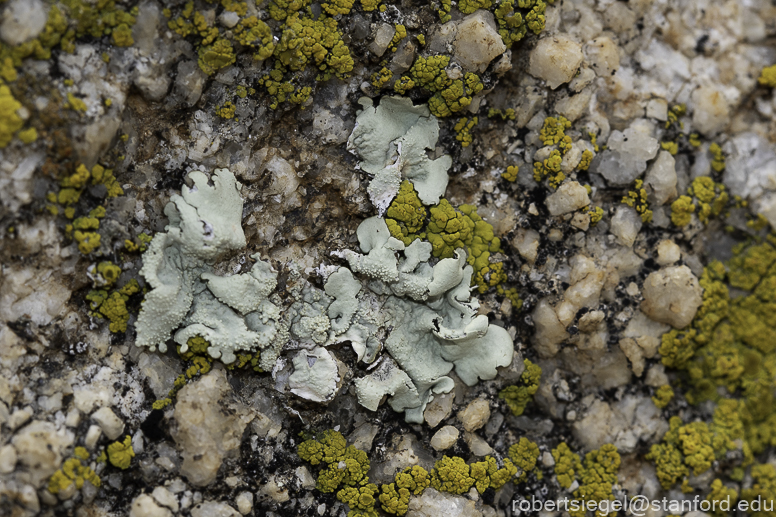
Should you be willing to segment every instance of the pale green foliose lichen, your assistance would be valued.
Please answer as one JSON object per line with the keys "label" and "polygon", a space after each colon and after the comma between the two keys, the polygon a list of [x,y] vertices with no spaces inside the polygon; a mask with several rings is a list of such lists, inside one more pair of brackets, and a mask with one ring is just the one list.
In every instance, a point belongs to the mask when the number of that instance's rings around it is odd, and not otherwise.
{"label": "pale green foliose lichen", "polygon": [[[424,408],[434,393],[447,393],[453,388],[455,382],[447,375],[454,369],[460,379],[470,387],[482,379],[493,379],[497,374],[497,368],[511,363],[513,351],[512,341],[505,329],[488,324],[487,316],[478,314],[479,303],[469,295],[473,268],[466,264],[466,251],[458,249],[454,257],[440,260],[433,266],[428,262],[431,256],[431,243],[417,240],[408,246],[391,236],[383,219],[374,217],[364,221],[357,230],[362,253],[346,250],[334,254],[346,259],[353,271],[375,279],[367,285],[374,293],[388,295],[379,311],[391,329],[382,346],[391,358],[383,357],[382,365],[369,375],[355,381],[360,404],[375,411],[382,397],[389,394],[389,403],[395,411],[404,411],[407,422],[422,423]],[[399,260],[395,253],[400,251],[403,256]]]}
{"label": "pale green foliose lichen", "polygon": [[189,338],[200,336],[209,342],[208,354],[228,364],[236,360],[235,352],[254,352],[262,348],[261,367],[271,369],[287,332],[281,322],[280,310],[266,298],[276,286],[276,275],[269,264],[258,261],[249,272],[222,278],[213,274],[213,266],[224,253],[244,248],[246,243],[241,224],[243,202],[239,192],[241,187],[228,169],[218,169],[210,179],[213,185],[209,186],[207,176],[198,170],[188,175],[193,182],[192,188],[184,187],[181,196],[174,195],[164,210],[170,221],[165,230],[157,234],[144,254],[141,273],[152,288],[147,294],[136,324],[138,345],[165,351],[170,332],[175,331],[174,338],[185,354]]}
{"label": "pale green foliose lichen", "polygon": [[392,200],[398,192],[403,179],[411,180],[421,201],[428,205],[436,205],[444,193],[448,182],[447,172],[453,160],[447,155],[431,160],[425,152],[435,148],[439,133],[438,119],[432,115],[427,105],[414,106],[410,98],[388,97],[382,99],[377,107],[373,106],[371,99],[363,98],[359,101],[364,108],[358,115],[355,128],[348,141],[348,148],[362,157],[360,168],[374,177],[367,190],[380,215],[384,214]]}

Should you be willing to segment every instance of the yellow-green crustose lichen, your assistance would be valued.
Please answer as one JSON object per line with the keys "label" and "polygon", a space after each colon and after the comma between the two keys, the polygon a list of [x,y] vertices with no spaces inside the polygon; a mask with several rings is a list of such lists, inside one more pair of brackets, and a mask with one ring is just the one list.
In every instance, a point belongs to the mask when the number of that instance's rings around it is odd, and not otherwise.
{"label": "yellow-green crustose lichen", "polygon": [[478,122],[478,117],[473,117],[470,119],[467,117],[463,117],[458,121],[454,127],[454,131],[456,132],[456,140],[460,142],[463,148],[467,147],[472,143],[473,139],[471,132]]}
{"label": "yellow-green crustose lichen", "polygon": [[414,87],[420,87],[433,94],[427,103],[432,114],[438,117],[447,117],[462,110],[470,105],[474,96],[483,90],[484,86],[480,78],[476,73],[468,72],[460,79],[451,79],[446,71],[450,63],[450,57],[443,55],[434,55],[426,57],[420,56],[416,58],[407,75],[401,77],[394,85],[394,89],[397,93],[404,94]]}
{"label": "yellow-green crustose lichen", "polygon": [[109,330],[114,333],[126,332],[129,319],[129,312],[126,305],[132,295],[141,291],[137,280],[132,279],[119,289],[110,292],[106,289],[92,290],[87,294],[86,299],[90,303],[91,315],[96,318],[101,319],[107,319],[109,322]]}
{"label": "yellow-green crustose lichen", "polygon": [[759,84],[768,87],[772,88],[776,88],[776,64],[763,68],[758,79]]}
{"label": "yellow-green crustose lichen", "polygon": [[[621,461],[617,448],[610,444],[605,444],[601,448],[587,453],[577,472],[577,477],[580,484],[579,488],[574,491],[574,498],[580,501],[595,501],[614,500],[612,486],[617,483],[617,475]],[[575,512],[571,510],[572,517],[584,517],[587,513],[583,510]],[[596,517],[604,517],[605,513],[599,509],[596,513]]]}
{"label": "yellow-green crustose lichen", "polygon": [[707,223],[710,217],[720,215],[727,205],[730,198],[723,184],[714,182],[711,177],[703,176],[694,179],[686,195],[681,196],[671,204],[672,211],[671,218],[673,224],[680,227],[685,226],[690,223],[692,214],[697,212],[697,216],[702,223]]}
{"label": "yellow-green crustose lichen", "polygon": [[407,246],[417,239],[426,237],[426,233],[422,231],[426,220],[427,212],[410,181],[404,180],[400,186],[399,192],[390,205],[386,213],[386,222],[392,236],[402,241]]}
{"label": "yellow-green crustose lichen", "polygon": [[23,59],[30,58],[45,60],[51,58],[51,50],[57,47],[68,53],[75,52],[75,39],[86,37],[98,38],[110,37],[107,42],[121,48],[134,44],[131,33],[138,10],[134,8],[128,12],[117,6],[114,0],[100,0],[93,2],[82,0],[62,0],[54,3],[49,9],[47,22],[42,32],[35,39],[13,46],[0,41],[0,61],[3,65],[3,78],[8,81],[16,80],[16,73],[11,71],[8,62],[15,68],[21,68]]}
{"label": "yellow-green crustose lichen", "polygon": [[642,222],[647,223],[652,220],[653,212],[649,209],[647,199],[647,194],[646,190],[643,186],[643,180],[637,179],[635,181],[633,190],[629,191],[622,199],[622,203],[634,208],[641,216]]}
{"label": "yellow-green crustose lichen", "polygon": [[436,205],[427,210],[421,202],[411,182],[404,180],[401,185],[399,193],[390,204],[386,213],[386,223],[392,236],[408,245],[417,239],[427,239],[432,245],[432,256],[439,258],[452,258],[456,249],[462,248],[467,251],[469,264],[473,266],[475,273],[474,280],[481,292],[485,292],[489,287],[500,285],[507,278],[500,263],[492,264],[489,261],[490,254],[500,250],[500,240],[494,236],[493,227],[479,216],[473,205],[462,205],[456,209],[444,198]]}
{"label": "yellow-green crustose lichen", "polygon": [[9,87],[0,80],[0,149],[7,147],[11,142],[14,136],[22,129],[24,122],[17,112],[23,105],[15,99]]}
{"label": "yellow-green crustose lichen", "polygon": [[542,371],[540,367],[527,359],[524,359],[525,369],[521,375],[519,384],[507,387],[499,392],[499,398],[505,400],[513,415],[517,416],[522,415],[527,405],[532,399],[538,388]]}
{"label": "yellow-green crustose lichen", "polygon": [[127,435],[123,441],[117,441],[110,444],[106,447],[106,451],[108,460],[112,465],[123,470],[127,469],[130,465],[131,461],[135,454],[131,441],[131,436]]}
{"label": "yellow-green crustose lichen", "polygon": [[[571,148],[572,144],[571,137],[565,134],[566,129],[571,128],[571,122],[562,116],[545,118],[539,136],[544,146],[557,147],[551,150],[550,155],[543,160],[534,162],[533,176],[535,181],[541,182],[547,179],[550,187],[555,190],[567,177],[561,169],[563,157]],[[579,163],[576,167],[579,170],[586,170],[589,166],[593,156],[589,150],[585,150]]]}
{"label": "yellow-green crustose lichen", "polygon": [[76,447],[72,457],[64,461],[61,468],[54,473],[49,480],[48,485],[48,491],[55,495],[68,489],[74,484],[76,489],[81,489],[86,481],[90,483],[95,487],[99,488],[101,485],[101,479],[91,467],[82,463],[87,461],[90,456],[89,452],[83,447]]}
{"label": "yellow-green crustose lichen", "polygon": [[[699,421],[683,425],[681,420],[671,420],[672,428],[661,443],[653,447],[651,457],[656,463],[661,481],[667,487],[686,477],[690,469],[696,475],[709,469],[715,459],[723,458],[730,451],[738,451],[738,461],[726,465],[723,471],[730,479],[740,480],[755,455],[776,444],[776,402],[774,395],[776,372],[776,347],[772,338],[776,324],[776,238],[771,236],[759,244],[750,245],[744,244],[734,247],[734,256],[725,264],[714,261],[706,267],[699,283],[704,288],[703,301],[689,329],[673,330],[663,336],[660,351],[664,365],[681,370],[689,389],[683,394],[688,402],[695,404],[710,400],[717,404],[711,423]],[[728,285],[743,294],[732,295]]]}
{"label": "yellow-green crustose lichen", "polygon": [[[240,16],[240,20],[234,28],[227,31],[220,29],[199,11],[195,10],[193,1],[187,3],[174,18],[171,10],[164,11],[169,19],[168,27],[183,37],[193,36],[198,42],[199,67],[206,73],[211,75],[235,63],[239,53],[250,52],[255,60],[272,60],[272,68],[257,82],[265,88],[274,102],[270,105],[273,109],[285,102],[304,104],[312,93],[313,87],[299,84],[304,80],[303,73],[306,69],[316,69],[317,75],[316,80],[327,80],[333,76],[345,79],[353,69],[354,61],[334,18],[326,15],[314,16],[308,8],[309,2],[302,0],[272,0],[268,5],[270,17],[278,23],[275,29],[256,16],[247,16],[247,3],[221,0],[223,6]],[[322,4],[324,11],[330,15],[347,15],[353,6],[353,0],[336,0]]]}
{"label": "yellow-green crustose lichen", "polygon": [[376,516],[376,503],[388,514],[401,516],[407,513],[411,496],[419,496],[427,487],[453,494],[464,494],[474,487],[480,494],[489,489],[498,490],[511,481],[518,483],[525,481],[528,475],[536,470],[537,462],[540,453],[537,444],[524,437],[509,449],[508,457],[500,461],[491,456],[485,456],[482,460],[468,464],[463,458],[444,456],[436,462],[430,472],[418,465],[406,468],[396,473],[393,482],[378,486],[370,482],[368,474],[370,463],[366,453],[348,444],[339,432],[328,430],[299,444],[297,450],[299,457],[314,466],[320,466],[316,488],[324,493],[336,493],[336,498],[350,507],[349,517],[358,516]]}

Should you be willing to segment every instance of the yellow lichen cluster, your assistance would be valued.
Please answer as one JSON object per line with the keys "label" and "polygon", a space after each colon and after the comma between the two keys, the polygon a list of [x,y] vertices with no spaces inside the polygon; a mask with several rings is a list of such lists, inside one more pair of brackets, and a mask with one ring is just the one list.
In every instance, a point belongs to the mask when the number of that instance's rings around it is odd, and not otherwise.
{"label": "yellow lichen cluster", "polygon": [[403,94],[415,87],[423,88],[433,94],[428,103],[431,113],[438,117],[447,117],[462,110],[470,105],[474,96],[483,90],[484,86],[479,76],[469,71],[462,78],[451,79],[446,70],[450,63],[450,57],[443,55],[433,55],[428,57],[418,56],[409,70],[409,75],[402,76],[399,80],[394,83],[394,90],[398,93]]}
{"label": "yellow lichen cluster", "polygon": [[[211,75],[236,62],[238,53],[250,50],[255,60],[273,59],[273,66],[257,82],[265,88],[273,100],[271,106],[274,110],[282,103],[304,104],[313,92],[312,86],[298,84],[305,79],[304,70],[314,68],[317,72],[316,80],[327,80],[332,76],[345,79],[353,69],[354,61],[338,27],[336,19],[327,15],[336,16],[349,14],[353,6],[353,0],[331,0],[320,5],[326,13],[315,17],[307,9],[310,1],[300,0],[272,0],[268,6],[270,17],[279,23],[277,33],[264,21],[255,16],[247,16],[247,3],[230,0],[220,0],[224,8],[235,13],[241,18],[232,30],[221,31],[211,19],[202,12],[194,10],[194,1],[188,2],[174,19],[171,9],[165,10],[165,15],[169,18],[168,27],[183,37],[196,36],[198,43],[199,66],[206,73]],[[233,118],[233,110],[225,104],[218,114],[224,118]]]}
{"label": "yellow lichen cluster", "polygon": [[[599,449],[588,452],[585,456],[584,461],[577,465],[576,473],[580,486],[574,492],[574,498],[580,502],[614,500],[612,486],[617,483],[617,475],[621,461],[620,456],[615,445],[605,444]],[[571,517],[584,517],[587,513],[583,510],[575,511],[570,512]],[[596,517],[603,517],[607,514],[600,509],[595,512]]]}
{"label": "yellow lichen cluster", "polygon": [[130,465],[132,459],[135,455],[131,440],[131,436],[127,435],[123,441],[117,441],[112,443],[107,446],[106,451],[108,461],[114,466],[123,470],[127,469]]}
{"label": "yellow lichen cluster", "polygon": [[490,108],[488,112],[488,118],[492,118],[499,117],[503,120],[515,120],[516,116],[514,108],[509,108],[504,110],[492,108]]}
{"label": "yellow lichen cluster", "polygon": [[[541,182],[548,178],[549,187],[556,190],[567,177],[561,169],[563,157],[571,148],[572,144],[571,137],[565,134],[566,129],[571,127],[571,122],[562,116],[556,117],[547,117],[544,121],[539,137],[543,144],[548,147],[553,146],[558,148],[552,149],[548,157],[541,161],[534,162],[533,176],[535,181]],[[593,156],[589,150],[585,150],[580,161],[575,168],[579,170],[586,170],[589,166]]]}
{"label": "yellow lichen cluster", "polygon": [[[776,327],[776,238],[772,236],[759,244],[751,245],[743,244],[733,248],[734,255],[727,264],[713,262],[706,267],[700,281],[703,291],[703,302],[689,328],[682,331],[674,330],[663,336],[660,351],[664,365],[683,371],[689,388],[685,393],[685,399],[693,405],[709,400],[717,403],[711,424],[699,421],[682,426],[681,420],[671,420],[672,428],[661,444],[654,446],[651,457],[656,463],[661,481],[666,487],[674,484],[691,470],[697,475],[709,469],[716,458],[738,457],[738,461],[727,467],[729,478],[740,481],[755,455],[776,444],[776,398],[776,347],[772,338]],[[743,294],[733,298],[727,284]],[[689,443],[687,451],[682,439]],[[738,451],[733,457],[728,451]]]}
{"label": "yellow lichen cluster", "polygon": [[[199,376],[207,374],[212,368],[213,359],[208,351],[210,344],[207,340],[200,336],[195,336],[187,339],[187,352],[182,352],[182,346],[177,345],[177,352],[180,358],[187,362],[188,366],[184,373],[178,376],[174,382],[173,387],[168,393],[166,397],[155,401],[152,405],[153,409],[161,410],[171,404],[177,393],[193,379]],[[229,365],[225,365],[228,370],[241,369],[247,367],[256,372],[264,372],[259,366],[260,352],[251,353],[236,353],[237,359]]]}
{"label": "yellow lichen cluster", "polygon": [[30,58],[46,60],[51,58],[51,50],[57,47],[68,53],[74,52],[76,39],[85,37],[98,38],[110,36],[110,42],[117,47],[125,47],[133,45],[132,30],[138,11],[137,6],[129,11],[118,8],[114,0],[102,0],[95,2],[87,0],[61,0],[50,6],[46,25],[37,37],[15,46],[0,41],[0,76],[7,81],[15,81],[17,77],[16,69],[20,68],[24,59]]}
{"label": "yellow lichen cluster", "polygon": [[[78,202],[83,191],[90,185],[103,185],[108,199],[122,195],[124,192],[113,174],[113,171],[98,164],[93,167],[91,171],[84,165],[80,164],[72,175],[66,176],[59,183],[59,192],[49,192],[46,197],[49,204],[47,208],[50,213],[57,216],[62,206],[65,217],[72,219],[75,215],[76,209],[74,205]],[[91,212],[90,217],[99,219],[105,215],[105,207],[99,207]],[[67,231],[80,230],[74,225]],[[97,225],[92,229],[97,229],[100,221],[93,221]]]}
{"label": "yellow lichen cluster", "polygon": [[672,124],[679,122],[679,127],[683,129],[683,123],[679,121],[679,117],[685,115],[687,110],[686,105],[682,103],[683,104],[677,104],[673,106],[668,110],[666,123],[665,124],[665,128],[670,128]]}
{"label": "yellow lichen cluster", "polygon": [[515,182],[517,179],[519,168],[518,166],[508,166],[506,171],[500,175],[502,178],[509,182]]}
{"label": "yellow lichen cluster", "polygon": [[109,322],[109,330],[114,333],[126,332],[129,319],[129,312],[126,305],[132,295],[141,291],[137,280],[132,279],[122,287],[111,292],[106,289],[98,289],[90,291],[86,296],[86,300],[90,303],[91,316],[100,319],[107,319]]}
{"label": "yellow lichen cluster", "polygon": [[642,222],[647,223],[652,220],[653,212],[649,210],[646,190],[643,186],[643,180],[637,179],[635,181],[633,190],[629,191],[622,199],[622,203],[623,203],[635,209],[641,216]]}
{"label": "yellow lichen cluster", "polygon": [[768,87],[772,88],[776,88],[776,64],[766,67],[764,67],[758,79],[759,84]]}
{"label": "yellow lichen cluster", "polygon": [[727,205],[730,198],[723,184],[714,182],[713,178],[706,176],[701,176],[694,179],[686,195],[681,196],[671,204],[672,211],[671,218],[673,224],[677,226],[682,227],[690,223],[692,213],[697,212],[698,217],[703,224],[707,223],[710,217],[720,215]]}
{"label": "yellow lichen cluster", "polygon": [[522,415],[527,405],[532,399],[539,387],[539,383],[542,371],[541,367],[524,358],[525,369],[521,375],[519,384],[502,389],[499,393],[499,398],[505,400],[513,415],[517,416]]}
{"label": "yellow lichen cluster", "polygon": [[463,148],[467,147],[472,143],[473,139],[471,132],[472,128],[478,123],[478,117],[472,117],[471,119],[467,117],[463,117],[458,121],[454,127],[454,131],[456,132],[456,140],[460,142]]}
{"label": "yellow lichen cluster", "polygon": [[519,473],[516,479],[518,483],[523,482],[527,479],[528,475],[533,472],[536,468],[537,461],[540,454],[538,445],[523,436],[517,443],[510,446],[508,453],[511,460],[518,469]]}
{"label": "yellow lichen cluster", "polygon": [[15,135],[22,129],[24,122],[17,112],[22,108],[22,104],[15,99],[9,87],[0,79],[0,149],[7,147],[10,143]]}
{"label": "yellow lichen cluster", "polygon": [[514,44],[522,39],[530,29],[534,34],[539,34],[545,27],[545,12],[547,3],[553,4],[554,0],[542,1],[544,0],[502,0],[493,11],[497,23],[499,27],[499,33],[507,48],[511,48]]}
{"label": "yellow lichen cluster", "polygon": [[417,239],[425,238],[426,234],[422,230],[425,225],[427,212],[410,181],[404,180],[400,186],[399,191],[386,212],[386,223],[392,236],[400,240],[407,246]]}
{"label": "yellow lichen cluster", "polygon": [[[465,249],[468,256],[466,261],[474,267],[473,282],[482,293],[495,286],[500,288],[506,277],[501,263],[490,264],[490,254],[500,251],[500,240],[493,234],[493,227],[478,215],[474,206],[462,205],[456,209],[444,198],[436,205],[427,210],[421,202],[411,182],[406,180],[400,185],[399,191],[386,212],[386,223],[392,236],[408,245],[417,239],[428,239],[432,246],[432,256],[439,258],[452,258],[457,248]],[[516,305],[520,301],[516,293],[511,293]]]}
{"label": "yellow lichen cluster", "polygon": [[74,457],[67,459],[57,471],[49,478],[48,487],[48,491],[53,494],[59,494],[67,490],[74,485],[74,488],[80,490],[87,481],[98,489],[101,485],[101,480],[92,467],[81,464],[90,458],[89,452],[83,447],[76,447],[73,454]]}

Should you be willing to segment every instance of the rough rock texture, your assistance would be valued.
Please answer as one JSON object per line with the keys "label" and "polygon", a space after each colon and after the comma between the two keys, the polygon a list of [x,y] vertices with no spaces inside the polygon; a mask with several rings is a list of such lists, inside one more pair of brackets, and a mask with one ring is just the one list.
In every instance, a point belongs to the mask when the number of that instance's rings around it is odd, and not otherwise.
{"label": "rough rock texture", "polygon": [[231,391],[224,370],[216,368],[199,380],[188,385],[179,392],[175,406],[174,416],[176,425],[172,433],[176,444],[183,450],[183,461],[180,471],[196,486],[205,486],[215,479],[224,458],[235,452],[239,446],[243,431],[251,418],[234,412],[243,408],[241,405],[225,404]]}
{"label": "rough rock texture", "polygon": [[656,321],[669,324],[676,328],[683,328],[689,325],[702,301],[702,290],[696,277],[687,266],[670,266],[652,273],[645,279],[643,293],[644,301],[640,307],[645,314]]}
{"label": "rough rock texture", "polygon": [[455,58],[466,71],[473,71],[484,72],[492,60],[506,52],[506,47],[500,36],[492,13],[484,10],[479,10],[458,22],[456,36],[453,44]]}
{"label": "rough rock texture", "polygon": [[452,517],[482,517],[483,514],[475,508],[474,502],[463,497],[439,492],[433,489],[426,489],[420,497],[411,499],[406,517],[433,517],[441,515],[446,515]]}
{"label": "rough rock texture", "polygon": [[557,35],[541,39],[531,53],[529,71],[533,76],[546,81],[550,88],[555,89],[562,84],[569,82],[577,71],[583,59],[582,46],[572,38],[562,33]]}

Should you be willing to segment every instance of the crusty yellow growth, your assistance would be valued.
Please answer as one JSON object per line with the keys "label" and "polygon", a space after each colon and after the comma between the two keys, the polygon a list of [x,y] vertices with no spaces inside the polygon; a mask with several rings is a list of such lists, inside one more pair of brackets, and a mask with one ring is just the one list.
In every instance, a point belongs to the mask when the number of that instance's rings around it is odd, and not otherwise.
{"label": "crusty yellow growth", "polygon": [[[617,473],[619,469],[621,460],[616,447],[610,444],[605,444],[599,449],[587,453],[578,475],[580,482],[580,487],[574,491],[574,497],[580,501],[593,501],[614,500],[612,485],[617,483]],[[575,512],[571,511],[572,517],[583,517],[587,513],[583,511]],[[599,510],[595,513],[597,517],[604,517],[604,513]]]}
{"label": "crusty yellow growth", "polygon": [[446,117],[463,110],[471,104],[474,95],[482,91],[484,87],[479,75],[469,72],[462,78],[451,80],[446,71],[450,63],[450,57],[443,55],[433,55],[428,57],[418,56],[409,71],[409,76],[404,76],[394,84],[395,91],[402,94],[416,86],[424,88],[433,94],[428,103],[431,113],[438,117]]}
{"label": "crusty yellow growth", "polygon": [[702,144],[699,133],[691,133],[688,138],[688,143],[693,147],[698,147]]}
{"label": "crusty yellow growth", "polygon": [[405,38],[407,34],[406,27],[398,23],[395,27],[395,32],[393,37],[389,45],[392,52],[396,51],[400,42]]}
{"label": "crusty yellow growth", "polygon": [[218,38],[210,45],[200,47],[198,53],[199,56],[198,63],[203,72],[209,75],[212,75],[219,70],[233,64],[236,60],[236,56],[231,42],[224,38]]}
{"label": "crusty yellow growth", "polygon": [[557,448],[553,449],[551,453],[555,462],[554,471],[559,485],[564,488],[569,488],[576,478],[576,474],[581,470],[581,463],[579,455],[573,452],[565,442],[561,442]]}
{"label": "crusty yellow growth", "polygon": [[541,162],[534,162],[534,169],[533,176],[535,181],[542,182],[545,178],[549,178],[549,184],[551,188],[555,189],[562,183],[565,178],[565,174],[561,171],[562,156],[560,151],[556,149],[551,152],[550,156]]}
{"label": "crusty yellow growth", "polygon": [[634,208],[641,215],[642,222],[647,223],[652,220],[653,212],[648,208],[647,195],[646,189],[643,186],[643,180],[637,179],[635,181],[633,190],[629,191],[622,199],[622,203]]}
{"label": "crusty yellow growth", "polygon": [[500,240],[494,236],[493,227],[478,215],[474,206],[470,205],[461,205],[457,210],[443,197],[438,205],[430,208],[430,220],[426,230],[428,239],[432,245],[432,254],[438,258],[448,258],[453,256],[456,249],[463,248],[468,252],[467,262],[472,265],[475,271],[485,275],[484,269],[488,268],[490,254],[500,251]]}
{"label": "crusty yellow growth", "polygon": [[480,494],[491,488],[497,490],[510,481],[513,476],[517,473],[518,469],[509,459],[504,459],[504,466],[499,468],[497,460],[490,456],[486,456],[484,460],[479,462],[475,462],[470,465],[470,475],[475,481],[474,486]]}
{"label": "crusty yellow growth", "polygon": [[[541,0],[502,0],[494,10],[494,14],[499,27],[499,33],[507,48],[511,48],[515,43],[519,41],[526,35],[529,29],[537,35],[544,29],[546,4],[553,1],[545,2]],[[517,6],[523,10],[516,9]]]}
{"label": "crusty yellow growth", "polygon": [[[753,481],[752,487],[742,489],[741,494],[741,499],[750,502],[750,503],[758,498],[762,501],[772,501],[776,499],[776,467],[769,463],[754,465],[751,470],[751,474]],[[750,514],[759,517],[767,517],[773,513],[761,511]]]}
{"label": "crusty yellow growth", "polygon": [[538,389],[542,370],[539,366],[533,363],[529,359],[524,359],[525,368],[520,378],[518,385],[509,386],[503,389],[499,393],[499,398],[505,400],[513,415],[517,416],[522,415],[527,405],[532,399]]}
{"label": "crusty yellow growth", "polygon": [[759,84],[772,88],[776,88],[776,64],[768,67],[763,68],[760,75],[758,79]]}
{"label": "crusty yellow growth", "polygon": [[470,468],[462,458],[458,457],[449,457],[445,455],[442,459],[438,460],[431,472],[431,487],[437,490],[455,494],[465,494],[474,484],[475,480],[470,475]]}
{"label": "crusty yellow growth", "polygon": [[578,165],[577,164],[577,169],[582,171],[586,171],[588,170],[593,158],[593,152],[587,149],[583,151],[581,159]]}
{"label": "crusty yellow growth", "polygon": [[387,67],[383,66],[378,72],[373,73],[370,79],[371,84],[376,88],[381,88],[385,86],[392,78],[393,74]]}
{"label": "crusty yellow growth", "polygon": [[378,498],[384,511],[390,514],[400,516],[407,513],[409,501],[411,495],[420,495],[429,486],[431,481],[429,473],[422,467],[418,466],[414,466],[396,474],[394,483],[384,484],[381,487],[381,494]]}
{"label": "crusty yellow growth", "polygon": [[674,392],[670,385],[666,384],[661,386],[656,390],[655,395],[650,398],[656,406],[661,409],[666,407],[671,400],[672,400],[674,396]]}
{"label": "crusty yellow growth", "polygon": [[422,231],[425,221],[427,213],[425,208],[422,204],[412,183],[405,179],[400,186],[399,192],[390,205],[386,213],[386,223],[392,236],[400,240],[407,246],[415,240],[419,238],[425,238],[426,234]]}
{"label": "crusty yellow growth", "polygon": [[233,31],[236,41],[246,47],[251,47],[257,49],[253,59],[260,60],[265,60],[272,56],[276,46],[273,37],[272,31],[266,23],[254,16],[242,18]]}
{"label": "crusty yellow growth", "polygon": [[230,101],[226,101],[223,105],[216,108],[216,114],[222,118],[226,119],[230,119],[234,118],[236,106]]}
{"label": "crusty yellow growth", "polygon": [[454,127],[454,131],[456,132],[456,140],[460,142],[463,148],[467,147],[472,143],[473,139],[471,132],[472,128],[478,123],[478,117],[474,117],[470,119],[467,117],[463,117],[458,121]]}
{"label": "crusty yellow growth", "polygon": [[33,126],[24,130],[19,131],[18,136],[19,140],[24,144],[28,144],[32,143],[36,141],[38,137],[38,132]]}
{"label": "crusty yellow growth", "polygon": [[680,479],[687,476],[690,471],[696,476],[708,470],[715,458],[712,433],[705,422],[697,421],[683,426],[680,417],[675,416],[669,420],[670,429],[666,434],[661,443],[653,445],[646,458],[655,462],[657,470],[657,474],[663,488],[669,489]]}
{"label": "crusty yellow growth", "polygon": [[516,116],[514,108],[509,108],[504,110],[492,108],[490,108],[488,112],[488,118],[492,118],[499,117],[503,120],[515,120]]}
{"label": "crusty yellow growth", "polygon": [[[677,122],[680,117],[686,114],[686,105],[682,103],[672,106],[668,111],[667,116],[667,120],[664,127],[669,128],[673,124]],[[680,128],[683,128],[683,123],[680,122]]]}
{"label": "crusty yellow growth", "polygon": [[492,0],[460,0],[458,3],[458,7],[459,11],[465,14],[470,14],[480,9],[489,9],[492,4]]}
{"label": "crusty yellow growth", "polygon": [[360,0],[361,8],[366,12],[370,12],[375,10],[380,7],[380,0]]}
{"label": "crusty yellow growth", "polygon": [[709,151],[712,155],[712,160],[711,165],[713,170],[717,172],[722,172],[725,167],[725,157],[721,148],[717,143],[712,143],[709,148]]}
{"label": "crusty yellow growth", "polygon": [[15,133],[21,129],[23,125],[23,121],[16,112],[23,106],[13,96],[9,87],[0,80],[0,149],[5,148],[11,141]]}
{"label": "crusty yellow growth", "polygon": [[113,30],[112,35],[113,42],[116,46],[121,47],[128,47],[134,44],[134,40],[132,36],[132,30],[128,24],[124,23],[119,25]]}
{"label": "crusty yellow growth", "polygon": [[97,267],[97,271],[101,276],[105,283],[105,287],[113,285],[118,279],[122,271],[120,267],[116,265],[109,261],[104,261],[99,263]]}
{"label": "crusty yellow growth", "polygon": [[512,182],[516,181],[520,167],[512,165],[514,166],[508,166],[506,172],[502,173],[501,176],[503,178],[507,181]]}
{"label": "crusty yellow growth", "polygon": [[375,497],[379,491],[378,486],[372,483],[368,483],[358,487],[347,486],[338,491],[336,495],[337,499],[350,507],[350,511],[348,515],[352,517],[361,516],[376,515],[374,508],[376,501]]}
{"label": "crusty yellow growth", "polygon": [[595,225],[603,219],[604,212],[602,208],[598,206],[589,205],[589,206],[585,208],[585,212],[590,216],[591,225]]}
{"label": "crusty yellow growth", "polygon": [[351,10],[355,0],[329,0],[326,2],[321,4],[321,6],[328,14],[332,16],[341,15],[345,15],[349,14]]}
{"label": "crusty yellow growth", "polygon": [[667,151],[672,155],[676,155],[678,152],[678,142],[674,141],[673,142],[669,141],[667,142],[662,142],[661,144],[661,148]]}
{"label": "crusty yellow growth", "polygon": [[[48,485],[48,491],[53,494],[58,494],[62,491],[67,490],[73,483],[77,489],[81,489],[87,480],[95,487],[99,488],[102,482],[93,469],[88,466],[82,464],[80,460],[86,460],[89,456],[88,452],[82,447],[78,447],[75,455],[76,457],[70,458],[63,463],[61,468],[55,472],[49,480]],[[83,452],[87,455],[83,458]]]}
{"label": "crusty yellow growth", "polygon": [[[707,176],[702,176],[694,179],[691,185],[688,189],[687,196],[682,196],[672,204],[672,222],[678,226],[684,226],[690,222],[691,213],[698,209],[697,214],[701,222],[707,223],[710,217],[720,215],[729,202],[729,196],[723,184],[715,183],[713,179]],[[697,206],[693,200],[693,196],[697,201]]]}
{"label": "crusty yellow growth", "polygon": [[106,449],[108,460],[114,466],[123,470],[127,469],[130,465],[132,459],[135,455],[131,441],[131,436],[127,435],[123,441],[117,441],[108,445]]}
{"label": "crusty yellow growth", "polygon": [[524,482],[527,478],[529,474],[535,470],[537,462],[540,452],[537,444],[522,436],[518,443],[511,446],[508,451],[509,458],[518,469],[520,473],[515,482]]}
{"label": "crusty yellow growth", "polygon": [[691,197],[684,195],[682,195],[671,204],[671,221],[675,226],[682,227],[690,223],[692,214],[696,208],[692,201]]}
{"label": "crusty yellow growth", "polygon": [[442,23],[446,23],[451,20],[451,15],[449,14],[451,9],[451,0],[440,0],[440,4],[441,8],[437,12]]}
{"label": "crusty yellow growth", "polygon": [[84,101],[77,97],[71,92],[68,92],[67,97],[67,102],[66,107],[78,112],[86,112],[87,107]]}
{"label": "crusty yellow growth", "polygon": [[542,129],[540,131],[540,139],[545,146],[558,145],[564,152],[571,143],[571,139],[565,134],[565,130],[571,128],[571,122],[564,117],[559,115],[558,117],[549,117],[545,118]]}

